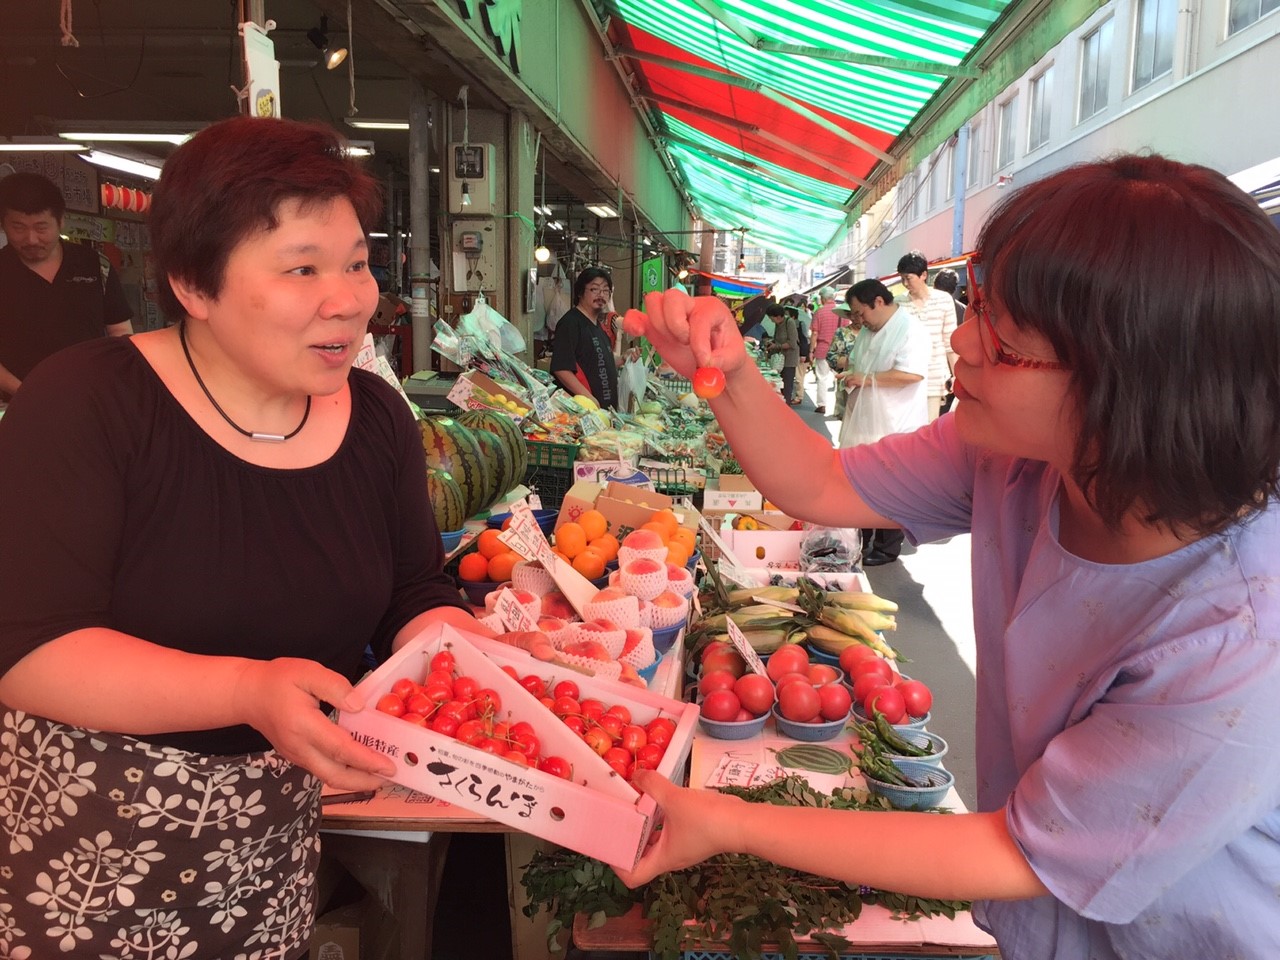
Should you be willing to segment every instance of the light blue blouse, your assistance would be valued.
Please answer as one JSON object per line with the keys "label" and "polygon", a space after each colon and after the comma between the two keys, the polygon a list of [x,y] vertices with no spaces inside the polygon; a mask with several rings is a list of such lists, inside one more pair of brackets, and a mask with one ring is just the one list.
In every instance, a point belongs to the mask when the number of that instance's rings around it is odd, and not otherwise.
{"label": "light blue blouse", "polygon": [[1008,828],[1051,895],[1031,900],[975,903],[974,918],[997,938],[1005,960],[1110,960],[1114,958],[1278,958],[1280,949],[1280,510],[1274,502],[1253,518],[1155,560],[1129,565],[1105,565],[1078,559],[1057,542],[1059,474],[1043,463],[987,454],[962,442],[949,415],[915,433],[840,451],[849,481],[874,510],[901,523],[913,544],[971,531],[973,598],[977,650],[977,757],[979,810],[1008,809]]}

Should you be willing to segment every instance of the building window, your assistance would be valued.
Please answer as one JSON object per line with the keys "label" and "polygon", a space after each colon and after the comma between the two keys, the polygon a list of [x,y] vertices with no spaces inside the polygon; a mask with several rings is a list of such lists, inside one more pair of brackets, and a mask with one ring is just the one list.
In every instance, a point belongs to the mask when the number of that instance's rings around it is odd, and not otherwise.
{"label": "building window", "polygon": [[912,170],[904,175],[899,182],[896,199],[898,216],[904,223],[910,218],[915,189],[916,171]]}
{"label": "building window", "polygon": [[1028,143],[1028,153],[1049,142],[1050,124],[1053,68],[1049,67],[1032,80],[1030,84]]}
{"label": "building window", "polygon": [[938,208],[943,190],[943,183],[945,176],[945,147],[938,150],[931,159],[929,167],[928,180],[928,199],[927,208],[930,212]]}
{"label": "building window", "polygon": [[970,125],[966,177],[966,188],[972,188],[978,185],[982,179],[981,167],[982,153],[982,139],[984,128],[980,120],[971,120]]}
{"label": "building window", "polygon": [[910,221],[919,220],[921,213],[923,196],[927,187],[925,180],[926,172],[926,166],[922,165],[914,171],[911,180],[911,190],[908,217]]}
{"label": "building window", "polygon": [[1109,85],[1109,67],[1113,21],[1108,19],[1083,39],[1081,46],[1081,69],[1077,121],[1081,122],[1097,114],[1108,105]]}
{"label": "building window", "polygon": [[955,190],[955,140],[951,139],[945,146],[945,157],[943,174],[945,178],[944,185],[944,197],[946,201],[954,200]]}
{"label": "building window", "polygon": [[1133,90],[1139,89],[1172,70],[1174,40],[1176,24],[1176,0],[1138,0],[1134,49]]}
{"label": "building window", "polygon": [[1229,5],[1228,24],[1228,36],[1233,34],[1257,21],[1264,15],[1280,8],[1280,0],[1231,0]]}
{"label": "building window", "polygon": [[997,124],[997,142],[996,147],[995,170],[1002,170],[1014,160],[1017,101],[1017,94],[998,105]]}

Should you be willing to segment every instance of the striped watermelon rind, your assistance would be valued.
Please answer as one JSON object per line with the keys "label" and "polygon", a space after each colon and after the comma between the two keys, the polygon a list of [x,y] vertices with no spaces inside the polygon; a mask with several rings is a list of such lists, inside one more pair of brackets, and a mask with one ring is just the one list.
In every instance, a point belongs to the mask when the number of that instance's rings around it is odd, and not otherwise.
{"label": "striped watermelon rind", "polygon": [[440,532],[451,532],[462,529],[469,515],[466,509],[466,502],[462,489],[449,472],[433,468],[428,468],[426,478],[428,493],[436,522]]}
{"label": "striped watermelon rind", "polygon": [[522,481],[528,469],[529,461],[528,447],[520,427],[509,417],[494,411],[469,411],[456,418],[475,433],[488,433],[501,441],[505,455],[504,459],[507,472],[500,478],[495,496],[500,496],[508,492]]}
{"label": "striped watermelon rind", "polygon": [[466,517],[474,516],[489,505],[485,500],[488,487],[487,467],[479,443],[471,431],[453,419],[446,417],[427,417],[419,422],[428,467],[447,472],[459,487],[466,505]]}

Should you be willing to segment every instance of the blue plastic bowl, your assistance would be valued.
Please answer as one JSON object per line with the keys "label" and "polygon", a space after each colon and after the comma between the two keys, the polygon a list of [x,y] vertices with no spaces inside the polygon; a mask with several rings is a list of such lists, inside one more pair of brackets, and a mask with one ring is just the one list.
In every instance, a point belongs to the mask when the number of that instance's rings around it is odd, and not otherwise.
{"label": "blue plastic bowl", "polygon": [[654,647],[659,656],[664,655],[671,649],[681,629],[683,629],[683,623],[676,626],[659,630],[652,630]]}
{"label": "blue plastic bowl", "polygon": [[[549,534],[553,531],[559,511],[558,509],[538,509],[533,511],[534,517],[544,534]],[[486,519],[486,525],[493,529],[501,529],[503,523],[511,516],[510,512],[493,515]]]}
{"label": "blue plastic bowl", "polygon": [[924,757],[901,756],[895,753],[886,744],[885,755],[895,764],[908,761],[924,763],[935,766],[941,767],[943,757],[948,753],[948,744],[942,737],[924,730],[903,730],[898,732],[901,737],[911,743],[922,748],[931,747],[934,752]]}
{"label": "blue plastic bowl", "polygon": [[768,713],[754,719],[743,721],[715,721],[699,716],[699,725],[706,734],[716,739],[729,740],[743,740],[759,734],[763,729],[768,718]]}
{"label": "blue plastic bowl", "polygon": [[642,669],[638,669],[637,672],[642,679],[647,683],[651,683],[656,673],[658,668],[662,661],[662,657],[658,656],[652,664]]}
{"label": "blue plastic bowl", "polygon": [[691,555],[686,565],[686,569],[691,573],[694,573],[697,565],[701,557],[700,551],[695,550]]}
{"label": "blue plastic bowl", "polygon": [[772,709],[775,725],[781,734],[795,740],[811,742],[830,740],[838,736],[848,722],[848,715],[838,720],[815,723],[803,723],[790,720],[782,716],[776,703]]}
{"label": "blue plastic bowl", "polygon": [[444,550],[446,554],[455,550],[458,546],[465,532],[465,528],[455,531],[441,532],[441,537]]}
{"label": "blue plastic bowl", "polygon": [[499,582],[477,581],[467,581],[459,578],[455,578],[456,583],[471,604],[475,606],[484,606],[487,595],[497,590],[505,584]]}
{"label": "blue plastic bowl", "polygon": [[[907,722],[892,725],[897,732],[924,730],[931,718],[931,713],[927,713],[924,717],[916,718],[908,718]],[[871,721],[860,705],[855,701],[852,712],[854,718],[860,722],[867,723]]]}
{"label": "blue plastic bowl", "polygon": [[914,787],[906,787],[882,782],[863,773],[869,791],[887,799],[893,807],[903,810],[923,810],[939,806],[955,782],[953,775],[942,767],[911,760],[903,760],[894,762],[905,778],[922,785]]}
{"label": "blue plastic bowl", "polygon": [[828,653],[806,643],[805,647],[809,654],[810,661],[830,665],[839,668],[839,656]]}

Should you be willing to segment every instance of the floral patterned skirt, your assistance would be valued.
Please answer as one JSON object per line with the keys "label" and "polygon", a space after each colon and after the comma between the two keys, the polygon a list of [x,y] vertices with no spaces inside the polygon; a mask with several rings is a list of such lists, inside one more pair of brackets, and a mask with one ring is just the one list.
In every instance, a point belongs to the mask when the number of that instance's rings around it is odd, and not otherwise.
{"label": "floral patterned skirt", "polygon": [[314,925],[316,870],[319,858],[319,781],[272,751],[236,756],[207,756],[61,724],[0,706],[0,960],[23,960],[67,955],[135,960],[242,960],[303,957]]}

